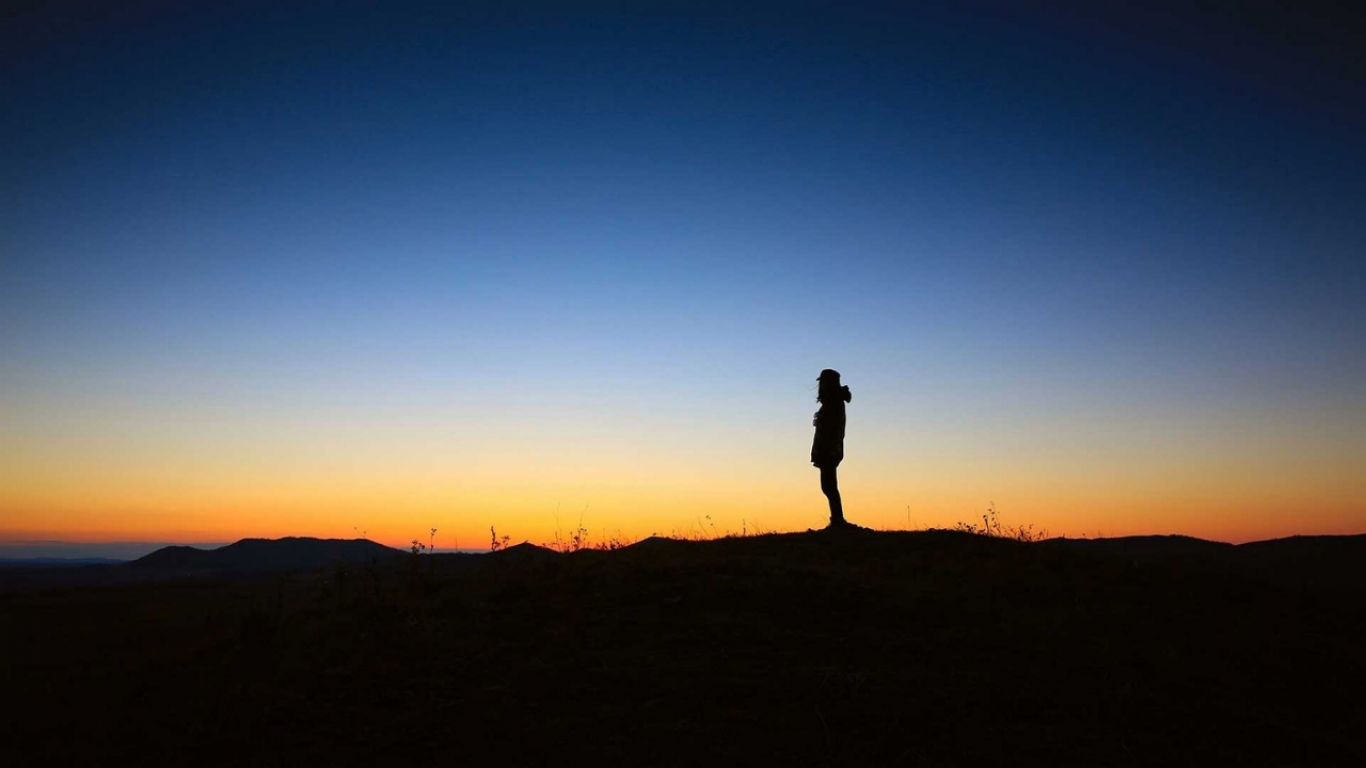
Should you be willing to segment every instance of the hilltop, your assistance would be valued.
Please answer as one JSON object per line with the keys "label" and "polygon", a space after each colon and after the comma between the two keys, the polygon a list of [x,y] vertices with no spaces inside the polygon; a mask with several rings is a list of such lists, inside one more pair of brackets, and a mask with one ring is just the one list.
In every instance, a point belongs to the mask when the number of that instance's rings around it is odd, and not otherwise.
{"label": "hilltop", "polygon": [[[623,549],[562,554],[527,544],[486,555],[392,556],[248,582],[189,581],[0,594],[0,623],[23,630],[0,634],[0,658],[25,661],[5,671],[25,705],[7,716],[20,762],[376,763],[399,755],[451,750],[471,763],[696,764],[700,763],[1098,765],[1359,765],[1366,756],[1366,714],[1355,698],[1366,686],[1366,579],[1362,579],[1364,536],[1216,547],[1206,559],[1134,557],[1156,544],[1115,545],[1070,540],[1030,544],[947,531],[782,534],[706,541],[650,539]],[[1355,577],[1322,583],[1314,570],[1265,564],[1327,562]]]}

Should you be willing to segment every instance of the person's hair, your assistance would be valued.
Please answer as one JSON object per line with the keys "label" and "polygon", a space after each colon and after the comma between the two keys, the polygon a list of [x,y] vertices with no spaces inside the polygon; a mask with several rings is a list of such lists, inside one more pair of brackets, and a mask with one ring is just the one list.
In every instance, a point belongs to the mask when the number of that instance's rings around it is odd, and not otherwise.
{"label": "person's hair", "polygon": [[822,370],[818,383],[817,401],[822,403],[829,402],[836,402],[842,399],[846,403],[851,402],[851,393],[848,385],[840,385],[840,376],[838,372],[831,369]]}

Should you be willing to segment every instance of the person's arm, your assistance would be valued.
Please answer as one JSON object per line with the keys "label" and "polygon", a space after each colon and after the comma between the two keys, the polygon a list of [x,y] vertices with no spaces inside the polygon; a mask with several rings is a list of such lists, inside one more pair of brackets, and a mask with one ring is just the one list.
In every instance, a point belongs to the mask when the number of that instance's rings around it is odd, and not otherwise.
{"label": "person's arm", "polygon": [[811,452],[811,460],[813,464],[819,466],[821,451],[821,412],[818,410],[813,417],[813,424],[815,431]]}

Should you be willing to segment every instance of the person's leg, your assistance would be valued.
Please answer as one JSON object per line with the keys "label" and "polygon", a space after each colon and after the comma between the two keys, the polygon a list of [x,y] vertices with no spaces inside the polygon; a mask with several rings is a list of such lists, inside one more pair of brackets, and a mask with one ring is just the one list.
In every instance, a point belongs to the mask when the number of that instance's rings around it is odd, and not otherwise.
{"label": "person's leg", "polygon": [[831,525],[839,525],[844,523],[841,500],[837,484],[836,467],[821,467],[821,487],[829,502],[831,513]]}

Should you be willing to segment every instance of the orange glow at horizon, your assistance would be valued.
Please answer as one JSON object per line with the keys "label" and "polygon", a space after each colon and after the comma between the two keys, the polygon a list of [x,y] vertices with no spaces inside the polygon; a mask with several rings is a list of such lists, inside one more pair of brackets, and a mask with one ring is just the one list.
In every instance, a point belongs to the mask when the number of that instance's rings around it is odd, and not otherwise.
{"label": "orange glow at horizon", "polygon": [[[310,536],[352,538],[361,533],[395,547],[436,535],[437,547],[487,548],[490,525],[514,542],[545,543],[584,524],[593,539],[818,529],[829,517],[816,472],[808,463],[812,393],[798,385],[779,390],[796,372],[763,373],[776,379],[730,395],[719,407],[685,389],[648,399],[632,389],[547,390],[531,403],[515,392],[470,399],[444,395],[401,407],[376,396],[342,404],[315,398],[266,406],[210,392],[185,403],[135,393],[93,400],[19,392],[0,399],[0,540],[226,542],[248,537]],[[1273,409],[1205,408],[1140,401],[1090,402],[1078,395],[1016,389],[1008,401],[995,392],[946,387],[907,399],[895,383],[847,375],[855,393],[840,480],[847,518],[874,529],[953,527],[958,521],[977,522],[993,502],[1005,525],[1028,525],[1064,536],[1180,534],[1237,542],[1300,534],[1344,534],[1366,532],[1366,423],[1350,402],[1290,403]]]}
{"label": "orange glow at horizon", "polygon": [[[822,526],[828,515],[814,469],[803,466],[800,445],[784,466],[774,462],[728,463],[725,455],[705,461],[666,451],[656,456],[604,451],[592,459],[566,452],[492,454],[464,464],[455,456],[408,454],[382,465],[342,452],[330,459],[292,464],[222,467],[195,456],[159,456],[154,463],[107,455],[61,465],[6,455],[0,506],[0,540],[227,542],[246,537],[307,536],[353,538],[361,534],[394,547],[427,538],[434,526],[437,547],[483,548],[488,545],[490,525],[515,542],[546,543],[583,525],[597,541],[616,534],[633,540],[654,534],[709,536],[742,531],[790,531]],[[1282,466],[1279,472],[1255,463],[1155,461],[1152,465],[1108,465],[1093,454],[1085,464],[1051,465],[1047,457],[1011,461],[980,453],[913,457],[854,456],[841,469],[841,484],[849,519],[875,529],[951,527],[959,521],[976,522],[992,502],[1006,525],[1032,525],[1053,535],[1102,536],[1175,533],[1239,542],[1299,534],[1349,534],[1366,530],[1359,503],[1366,488],[1346,467],[1318,461]]]}

